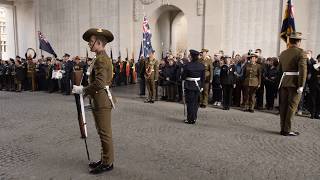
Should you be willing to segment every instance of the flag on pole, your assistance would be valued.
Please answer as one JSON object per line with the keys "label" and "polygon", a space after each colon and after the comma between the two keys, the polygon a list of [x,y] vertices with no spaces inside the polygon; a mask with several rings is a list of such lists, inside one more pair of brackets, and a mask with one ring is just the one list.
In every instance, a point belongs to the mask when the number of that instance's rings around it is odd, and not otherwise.
{"label": "flag on pole", "polygon": [[39,31],[38,30],[39,42],[39,49],[43,50],[49,53],[50,54],[51,54],[56,58],[57,56],[52,47],[43,34]]}
{"label": "flag on pole", "polygon": [[139,61],[142,55],[143,57],[143,43],[141,42],[140,50],[138,59]]}
{"label": "flag on pole", "polygon": [[296,31],[295,28],[294,11],[294,7],[292,3],[292,0],[288,0],[287,8],[286,8],[285,12],[282,26],[280,34],[281,39],[285,41],[287,44],[287,35],[291,34],[291,33]]}
{"label": "flag on pole", "polygon": [[145,15],[143,21],[143,45],[144,57],[148,57],[149,53],[153,50],[151,42],[151,38],[152,36],[149,24],[147,19]]}

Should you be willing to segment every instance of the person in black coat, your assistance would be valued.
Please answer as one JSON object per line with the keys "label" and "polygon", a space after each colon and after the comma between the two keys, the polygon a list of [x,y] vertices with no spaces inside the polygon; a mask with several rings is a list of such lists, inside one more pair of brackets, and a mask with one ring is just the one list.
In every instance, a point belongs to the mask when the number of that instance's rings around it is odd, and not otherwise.
{"label": "person in black coat", "polygon": [[309,81],[311,101],[310,104],[311,108],[310,106],[311,119],[320,119],[320,53],[317,57],[317,59],[316,63],[313,64],[311,72],[311,76]]}
{"label": "person in black coat", "polygon": [[16,90],[17,92],[21,92],[22,90],[22,82],[25,78],[25,73],[24,68],[22,64],[21,60],[16,60],[15,63],[16,67],[15,71],[16,69],[15,80]]}
{"label": "person in black coat", "polygon": [[235,86],[236,79],[235,74],[235,66],[233,65],[231,65],[231,58],[227,56],[225,56],[224,58],[223,56],[224,64],[221,68],[220,75],[220,81],[222,86],[223,94],[223,109],[225,110],[229,110],[231,105],[232,105],[232,99],[233,89]]}
{"label": "person in black coat", "polygon": [[277,95],[278,88],[277,83],[277,77],[279,76],[277,67],[279,63],[277,58],[273,57],[275,58],[268,58],[267,61],[268,66],[267,69],[265,76],[266,97],[266,107],[268,110],[272,110],[274,106],[274,101]]}
{"label": "person in black coat", "polygon": [[204,82],[205,78],[205,69],[204,65],[199,62],[199,52],[195,50],[190,50],[190,52],[191,62],[186,64],[184,67],[184,70],[182,74],[182,78],[185,82],[184,81],[185,100],[187,107],[187,118],[184,122],[189,124],[193,124],[196,122],[197,118],[197,114],[199,106],[199,99],[200,93],[203,89]]}
{"label": "person in black coat", "polygon": [[168,65],[165,66],[164,71],[164,77],[166,82],[167,80],[167,87],[166,87],[168,95],[168,101],[175,101],[176,91],[176,87],[177,81],[176,83],[177,73],[177,67],[175,63],[174,65],[174,59],[168,59]]}

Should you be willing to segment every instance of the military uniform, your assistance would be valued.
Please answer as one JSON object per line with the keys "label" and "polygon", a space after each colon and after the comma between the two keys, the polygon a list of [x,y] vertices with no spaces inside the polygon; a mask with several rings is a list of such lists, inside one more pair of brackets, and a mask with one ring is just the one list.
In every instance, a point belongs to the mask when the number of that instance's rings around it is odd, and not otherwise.
{"label": "military uniform", "polygon": [[158,61],[155,58],[153,59],[148,58],[146,62],[145,63],[145,67],[146,69],[145,74],[146,84],[148,91],[148,99],[145,101],[148,102],[152,103],[155,101],[156,97],[156,86],[155,82],[158,81],[159,69]]}
{"label": "military uniform", "polygon": [[255,98],[254,96],[258,87],[260,86],[261,82],[261,68],[259,64],[250,62],[247,62],[245,66],[244,65],[243,76],[244,79],[243,84],[244,88],[243,97],[245,107],[245,111],[248,111],[253,112]]}
{"label": "military uniform", "polygon": [[[87,87],[77,86],[73,86],[73,92],[79,94],[83,93],[85,96],[89,95],[93,101],[92,106],[92,110],[96,126],[97,131],[101,141],[101,160],[97,162],[90,163],[89,166],[91,168],[90,173],[95,174],[101,173],[105,171],[113,170],[114,155],[112,138],[111,119],[111,111],[114,106],[114,98],[111,93],[110,88],[112,84],[113,73],[113,69],[112,60],[109,58],[104,50],[101,51],[95,50],[96,55],[96,59],[93,60],[87,72],[89,75],[89,84]],[[96,37],[100,37],[106,40],[106,43],[113,41],[114,37],[112,33],[109,30],[92,28],[83,33],[83,39],[89,43],[91,50],[95,45],[97,41],[93,42],[89,39],[93,36]]]}
{"label": "military uniform", "polygon": [[[291,120],[297,109],[301,96],[302,95],[297,92],[302,86],[302,90],[306,81],[307,73],[307,57],[303,50],[304,49],[299,48],[295,45],[291,45],[291,47],[281,53],[279,59],[279,73],[283,74],[280,83],[280,95],[279,93],[280,101],[280,109],[281,131],[281,135],[299,135],[291,131]],[[293,33],[289,37],[292,38],[297,39],[301,37],[301,34]]]}
{"label": "military uniform", "polygon": [[191,54],[193,60],[184,66],[184,70],[182,74],[182,78],[184,81],[184,89],[183,89],[185,93],[185,102],[187,106],[187,118],[184,123],[192,124],[196,123],[197,118],[197,114],[199,105],[199,97],[205,81],[205,68],[203,64],[197,61],[198,60],[199,52],[198,52],[194,50],[190,50],[190,54]]}
{"label": "military uniform", "polygon": [[[210,91],[210,83],[212,82],[213,76],[213,64],[212,59],[211,59],[207,57],[203,57],[200,59],[200,63],[202,63],[205,67],[205,80],[202,93],[201,92],[200,99],[200,107],[206,107],[208,104],[208,99]],[[208,50],[204,49],[203,48],[202,52],[208,52]]]}
{"label": "military uniform", "polygon": [[36,64],[32,62],[32,59],[28,59],[27,68],[27,73],[28,85],[28,89],[31,89],[31,91],[35,91],[36,89],[36,79],[35,74]]}

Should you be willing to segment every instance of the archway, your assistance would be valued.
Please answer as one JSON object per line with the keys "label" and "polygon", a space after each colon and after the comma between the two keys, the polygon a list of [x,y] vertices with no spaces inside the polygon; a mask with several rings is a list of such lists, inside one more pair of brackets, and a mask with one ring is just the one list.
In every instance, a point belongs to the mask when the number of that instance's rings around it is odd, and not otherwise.
{"label": "archway", "polygon": [[153,30],[152,28],[153,34],[153,48],[156,50],[158,58],[160,58],[162,52],[164,53],[170,51],[174,53],[182,52],[187,49],[187,19],[184,14],[182,10],[175,6],[171,5],[165,5],[157,9],[151,18],[151,21],[156,23]]}

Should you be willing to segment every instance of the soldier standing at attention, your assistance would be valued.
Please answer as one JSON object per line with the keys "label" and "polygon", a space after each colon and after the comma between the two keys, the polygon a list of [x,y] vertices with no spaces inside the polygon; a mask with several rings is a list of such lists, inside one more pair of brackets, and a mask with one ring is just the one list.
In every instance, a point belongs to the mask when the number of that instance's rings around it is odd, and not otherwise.
{"label": "soldier standing at attention", "polygon": [[96,53],[96,59],[93,60],[87,72],[89,75],[89,85],[86,87],[80,86],[73,86],[72,92],[78,94],[84,94],[84,96],[90,95],[93,100],[93,104],[92,110],[96,126],[97,131],[101,141],[102,150],[101,155],[101,161],[93,162],[89,164],[91,174],[98,174],[103,172],[113,170],[114,155],[112,138],[111,119],[111,110],[114,106],[113,99],[111,92],[109,88],[111,86],[113,70],[112,61],[107,55],[105,49],[106,44],[114,40],[114,36],[109,30],[92,28],[83,33],[83,39],[88,42],[91,51]]}
{"label": "soldier standing at attention", "polygon": [[146,84],[148,91],[148,97],[145,101],[145,103],[154,103],[156,96],[156,89],[155,84],[157,80],[158,82],[159,68],[158,62],[155,58],[154,55],[155,51],[153,50],[149,53],[149,57],[145,63],[145,67],[146,69],[145,74]]}
{"label": "soldier standing at attention", "polygon": [[187,107],[187,118],[184,122],[188,124],[195,124],[195,123],[197,119],[197,115],[199,104],[199,98],[200,94],[203,89],[203,86],[205,78],[205,68],[203,64],[199,62],[199,52],[195,50],[190,50],[191,62],[186,64],[184,67],[184,70],[182,74],[182,78],[184,81],[184,87],[183,91],[185,92],[185,100]]}
{"label": "soldier standing at attention", "polygon": [[244,88],[243,96],[245,106],[245,110],[244,111],[253,113],[254,112],[253,108],[254,108],[255,101],[255,97],[254,96],[256,92],[256,90],[260,87],[261,81],[261,66],[258,64],[256,62],[258,58],[258,54],[254,53],[248,54],[249,56],[249,60],[244,67],[243,74],[244,80],[243,84]]}
{"label": "soldier standing at attention", "polygon": [[288,49],[283,51],[280,55],[279,60],[279,71],[282,75],[279,86],[280,88],[279,96],[280,98],[280,117],[281,129],[280,134],[284,136],[295,136],[299,135],[299,132],[293,132],[291,128],[291,124],[292,118],[296,111],[303,91],[306,80],[307,74],[307,56],[303,49],[300,48],[301,44],[302,37],[302,33],[298,32],[294,32],[289,35],[289,42]]}
{"label": "soldier standing at attention", "polygon": [[206,49],[202,49],[201,53],[202,55],[202,57],[200,59],[200,63],[202,63],[205,67],[205,79],[204,88],[202,92],[201,91],[200,100],[200,107],[205,109],[208,104],[208,98],[210,90],[210,84],[212,83],[213,75],[213,63],[211,59],[212,58],[209,58],[207,54],[210,51]]}

